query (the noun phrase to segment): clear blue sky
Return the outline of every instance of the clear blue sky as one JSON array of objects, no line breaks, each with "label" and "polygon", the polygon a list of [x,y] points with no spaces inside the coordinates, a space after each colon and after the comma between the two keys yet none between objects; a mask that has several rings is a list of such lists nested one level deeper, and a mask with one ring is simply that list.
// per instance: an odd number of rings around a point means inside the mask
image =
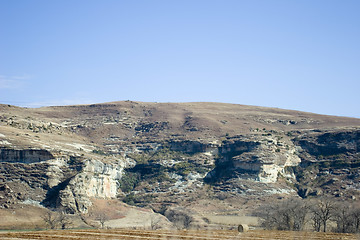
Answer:
[{"label": "clear blue sky", "polygon": [[94,103],[123,100],[158,102],[178,102],[201,101],[223,102],[293,109],[324,114],[360,117],[360,0],[354,0],[233,0],[130,0],[126,1],[118,0],[0,0],[0,102],[22,106],[35,107],[47,105]]}]

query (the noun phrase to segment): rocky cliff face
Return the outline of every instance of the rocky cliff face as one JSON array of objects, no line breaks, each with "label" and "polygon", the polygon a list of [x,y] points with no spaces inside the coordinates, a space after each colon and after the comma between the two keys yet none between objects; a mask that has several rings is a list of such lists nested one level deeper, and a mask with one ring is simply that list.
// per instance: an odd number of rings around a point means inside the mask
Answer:
[{"label": "rocky cliff face", "polygon": [[286,171],[287,167],[292,166],[297,166],[301,161],[296,152],[296,147],[288,141],[287,145],[270,134],[265,137],[252,136],[248,138],[242,137],[239,139],[231,139],[224,141],[222,146],[219,147],[219,156],[213,173],[209,174],[208,178],[215,178],[215,180],[224,177],[231,177],[248,178],[258,182],[271,183],[277,182],[279,174],[283,174],[293,178],[295,177]]},{"label": "rocky cliff face", "polygon": [[33,163],[53,159],[54,157],[49,151],[41,149],[26,149],[20,150],[5,148],[0,148],[0,162],[25,163]]},{"label": "rocky cliff face", "polygon": [[[35,202],[42,203],[47,206],[64,208],[67,212],[74,213],[79,212],[86,213],[91,204],[91,198],[115,198],[118,192],[118,182],[121,178],[123,170],[125,166],[122,161],[117,164],[106,163],[96,160],[82,159],[81,157],[67,156],[63,156],[56,159],[39,161],[39,156],[53,156],[46,151],[36,150],[12,150],[7,149],[6,153],[0,164],[0,170],[3,177],[2,181],[6,183],[16,196],[18,193],[21,198],[14,199],[13,203],[21,201]],[[24,194],[23,189],[35,188],[37,191],[28,191]],[[7,155],[11,159],[6,159]],[[17,153],[14,156],[13,152]]]},{"label": "rocky cliff face", "polygon": [[72,213],[79,212],[86,213],[91,205],[91,198],[101,198],[105,199],[107,198],[111,199],[117,197],[119,185],[118,183],[121,178],[124,167],[124,165],[120,163],[119,165],[109,164],[93,160],[85,160],[82,170],[68,181],[68,183],[64,189],[59,191],[58,201],[57,204]]},{"label": "rocky cliff face", "polygon": [[299,155],[301,162],[294,170],[297,178],[299,193],[300,196],[305,197],[313,195],[320,195],[325,194],[340,197],[355,199],[359,197],[359,189],[360,177],[359,173],[360,161],[360,131],[355,129],[351,130],[345,128],[344,130],[320,131],[314,131],[305,133],[294,139],[294,143],[299,145]]},{"label": "rocky cliff face", "polygon": [[87,212],[92,206],[93,198],[118,199],[130,204],[150,207],[161,213],[175,206],[191,206],[202,202],[201,208],[209,208],[213,204],[223,211],[230,209],[244,209],[253,205],[254,201],[266,201],[291,195],[305,197],[316,195],[330,195],[335,197],[355,199],[360,196],[360,176],[358,172],[360,165],[360,119],[339,118],[285,110],[214,103],[161,104],[127,102],[82,106],[75,106],[34,109],[25,109],[0,105],[0,206],[9,206],[18,202],[37,202],[44,206],[61,208],[70,213]]}]

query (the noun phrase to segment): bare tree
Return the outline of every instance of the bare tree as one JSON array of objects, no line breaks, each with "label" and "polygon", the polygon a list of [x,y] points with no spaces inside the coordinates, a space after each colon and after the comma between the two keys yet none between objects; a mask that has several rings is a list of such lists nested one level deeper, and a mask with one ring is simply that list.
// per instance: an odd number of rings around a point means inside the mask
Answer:
[{"label": "bare tree", "polygon": [[359,233],[360,231],[360,208],[357,206],[353,206],[352,216],[354,227],[354,231],[355,233]]},{"label": "bare tree", "polygon": [[308,201],[297,199],[292,199],[275,203],[260,207],[255,214],[263,219],[262,225],[267,229],[302,231],[308,220],[312,220],[312,224],[314,231],[328,231],[328,225],[330,221],[337,224],[334,231],[344,233],[353,233],[360,232],[360,206],[346,202],[337,202],[329,198],[319,198],[312,201]]},{"label": "bare tree", "polygon": [[66,213],[62,211],[57,211],[49,210],[45,212],[41,217],[46,224],[52,229],[58,228],[59,227],[62,229],[66,229],[71,223],[71,221],[69,217]]},{"label": "bare tree", "polygon": [[186,229],[190,228],[191,225],[194,220],[190,213],[184,209],[180,208],[176,208],[172,209],[169,209],[165,211],[165,216],[179,229]]},{"label": "bare tree", "polygon": [[104,228],[105,226],[106,221],[110,220],[109,219],[109,218],[106,214],[102,213],[101,213],[97,214],[97,215],[95,219],[101,224],[101,228]]},{"label": "bare tree", "polygon": [[353,222],[352,213],[350,208],[349,205],[346,205],[343,203],[339,204],[338,203],[337,209],[334,215],[334,218],[337,224],[337,227],[336,231],[338,232],[345,233],[353,232],[354,231],[353,226],[354,226]]},{"label": "bare tree", "polygon": [[255,215],[259,217],[263,220],[262,222],[262,226],[267,229],[277,229],[282,228],[278,226],[282,226],[281,220],[278,218],[278,214],[277,214],[279,207],[278,209],[278,204],[271,204],[273,205],[269,205],[261,206],[255,213]]},{"label": "bare tree", "polygon": [[71,221],[69,217],[64,211],[60,211],[58,214],[58,223],[60,224],[61,228],[62,229],[66,229],[71,223]]},{"label": "bare tree", "polygon": [[151,229],[153,230],[160,229],[161,227],[161,221],[160,217],[156,216],[151,216],[151,220],[150,218],[151,224]]},{"label": "bare tree", "polygon": [[307,217],[310,208],[307,202],[303,200],[299,199],[291,199],[287,201],[286,200],[284,208],[288,211],[288,215],[290,220],[289,224],[290,230],[298,231],[302,231],[307,221]]},{"label": "bare tree", "polygon": [[321,228],[321,220],[318,214],[314,214],[313,212],[312,219],[313,223],[313,227],[314,231],[320,232]]},{"label": "bare tree", "polygon": [[57,212],[49,210],[45,212],[41,217],[44,221],[51,229],[55,229],[57,227],[58,223],[58,217]]},{"label": "bare tree", "polygon": [[[314,202],[312,209],[314,225],[317,227],[313,229],[316,231],[320,231],[321,229],[321,225],[323,228],[323,232],[327,232],[327,223],[334,217],[335,209],[335,204],[333,200],[326,198],[320,198]],[[317,225],[321,224],[320,225],[320,226]]]},{"label": "bare tree", "polygon": [[308,204],[304,200],[298,199],[291,199],[289,200],[283,201],[269,205],[264,206],[259,209],[257,215],[261,217],[263,221],[262,225],[267,229],[287,230],[302,231],[306,222],[307,216],[309,212],[309,208]]},{"label": "bare tree", "polygon": [[335,213],[334,214],[334,219],[337,225],[336,230],[337,232],[344,233],[354,233],[359,232],[360,222],[360,208],[354,204],[350,204],[346,202],[342,202],[337,204]]}]

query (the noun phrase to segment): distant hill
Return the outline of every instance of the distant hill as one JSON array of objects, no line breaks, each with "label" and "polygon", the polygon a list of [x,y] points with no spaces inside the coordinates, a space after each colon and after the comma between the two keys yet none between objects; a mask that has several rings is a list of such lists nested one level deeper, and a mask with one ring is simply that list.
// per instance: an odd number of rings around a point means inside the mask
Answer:
[{"label": "distant hill", "polygon": [[192,218],[191,224],[195,226],[212,225],[206,220],[214,215],[241,216],[249,214],[259,205],[279,198],[298,197],[303,198],[325,196],[346,200],[359,199],[360,135],[360,119],[322,115],[298,111],[233,104],[200,102],[192,103],[153,103],[125,101],[99,104],[34,108],[24,108],[0,104],[0,205],[5,211],[10,208],[19,209],[25,204],[63,210],[72,214],[82,213],[90,222],[95,220],[91,217],[100,209],[97,198],[111,202],[117,201],[143,208],[150,208],[155,212],[164,216],[173,223],[177,222],[173,215],[189,214]]}]

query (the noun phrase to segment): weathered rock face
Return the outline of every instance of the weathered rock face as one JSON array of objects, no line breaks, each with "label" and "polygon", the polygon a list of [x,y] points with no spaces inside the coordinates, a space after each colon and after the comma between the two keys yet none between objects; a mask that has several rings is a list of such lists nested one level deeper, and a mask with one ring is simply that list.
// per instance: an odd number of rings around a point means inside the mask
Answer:
[{"label": "weathered rock face", "polygon": [[[326,186],[339,186],[343,184],[349,188],[345,191],[347,197],[353,197],[356,186],[351,186],[352,182],[360,177],[356,169],[360,167],[359,140],[359,132],[348,131],[324,132],[315,131],[298,136],[291,141],[283,135],[270,134],[239,136],[211,142],[182,140],[146,143],[127,147],[138,156],[116,162],[108,163],[101,161],[82,157],[64,156],[55,158],[49,151],[25,149],[26,150],[2,149],[2,162],[0,168],[3,184],[11,180],[13,183],[6,185],[15,192],[10,202],[23,201],[36,201],[48,206],[63,208],[70,213],[82,212],[86,213],[92,204],[91,198],[116,198],[121,191],[124,169],[128,168],[127,173],[135,174],[136,182],[130,190],[130,195],[135,190],[139,195],[161,193],[165,194],[193,192],[203,188],[204,182],[208,183],[225,181],[241,187],[241,180],[252,181],[260,183],[276,183],[281,175],[297,186],[299,195],[303,197],[327,193],[339,196],[340,191]],[[21,191],[33,188],[39,189],[26,194],[16,195]],[[138,198],[139,203],[149,201],[146,197]],[[283,190],[276,189],[274,194]],[[4,190],[4,196],[10,194]],[[221,184],[217,184],[221,190]]]},{"label": "weathered rock face", "polygon": [[[358,148],[359,135],[349,130],[348,137],[346,131],[337,131],[332,132],[316,131],[302,135],[291,133],[264,131],[259,134],[244,135],[211,142],[180,140],[168,142],[157,142],[155,148],[141,152],[144,148],[140,146],[137,152],[139,157],[136,166],[127,170],[127,181],[131,182],[130,197],[134,192],[138,193],[129,202],[133,204],[145,205],[158,199],[150,200],[153,195],[161,193],[171,202],[178,201],[172,197],[172,193],[190,193],[198,191],[204,187],[204,182],[213,186],[223,192],[235,193],[240,196],[244,194],[248,195],[252,194],[258,196],[269,194],[299,194],[300,196],[329,194],[338,195],[342,191],[340,186],[343,182],[349,189],[347,196],[360,194],[355,185],[351,186],[351,179],[359,179],[359,174],[354,169],[360,166]],[[348,172],[345,183],[336,176],[344,171]],[[327,155],[326,159],[319,152],[342,153],[334,155]],[[337,186],[340,190],[326,190],[328,185]],[[341,161],[335,159],[346,154],[346,158]],[[324,177],[328,173],[332,178]],[[328,179],[320,181],[316,179]],[[322,159],[320,162],[319,155]]]},{"label": "weathered rock face", "polygon": [[[341,193],[335,189],[326,186],[339,186],[344,183],[348,187],[346,195],[354,195],[354,187],[350,183],[355,179],[360,178],[356,169],[360,167],[359,140],[359,132],[348,131],[322,132],[315,131],[298,136],[291,141],[282,136],[271,134],[240,136],[209,143],[185,140],[154,142],[150,145],[137,145],[133,150],[140,159],[128,158],[132,162],[132,169],[129,163],[123,160],[116,163],[105,163],[98,160],[75,157],[62,157],[54,159],[52,154],[45,150],[21,150],[3,149],[2,156],[1,170],[4,183],[10,179],[18,183],[8,186],[21,189],[38,188],[35,194],[24,194],[18,199],[42,202],[44,205],[60,207],[71,213],[81,212],[86,213],[92,204],[91,198],[116,198],[121,191],[120,187],[125,168],[129,168],[128,172],[136,174],[137,182],[130,191],[151,194],[158,192],[169,194],[173,192],[191,192],[203,187],[204,179],[207,183],[224,181],[231,182],[235,179],[240,185],[241,179],[262,183],[276,183],[281,175],[297,186],[299,195],[305,197],[309,195],[317,195],[325,193],[336,195]],[[18,180],[12,177],[21,171]],[[147,188],[140,187],[147,184]]]},{"label": "weathered rock face", "polygon": [[316,132],[304,134],[294,141],[294,143],[300,146],[306,152],[310,155],[316,157],[323,156],[323,157],[349,153],[355,153],[359,152],[360,148],[360,131],[348,131],[336,131],[321,133],[323,132]]},{"label": "weathered rock face", "polygon": [[20,150],[4,148],[0,148],[0,162],[11,162],[16,163],[14,162],[21,163],[34,163],[49,160],[54,158],[54,157],[49,151],[41,149],[26,149]]},{"label": "weathered rock face", "polygon": [[[73,157],[68,157],[64,156],[56,159],[48,160],[52,154],[45,150],[15,150],[7,149],[2,152],[3,161],[0,165],[0,172],[2,176],[2,182],[15,182],[10,185],[14,192],[18,192],[20,197],[12,202],[26,201],[31,201],[40,202],[47,206],[61,207],[72,213],[81,212],[85,213],[91,204],[91,198],[115,198],[118,192],[118,182],[122,175],[122,172],[125,165],[121,161],[117,164],[104,163],[97,160],[89,160]],[[23,193],[22,191],[30,188],[34,188],[39,190]],[[42,156],[44,160],[41,162],[37,162]],[[17,164],[15,161],[23,162]],[[34,161],[34,163],[29,162]]]},{"label": "weathered rock face", "polygon": [[299,195],[305,197],[312,195],[320,195],[324,194],[353,199],[359,195],[359,187],[360,177],[359,173],[360,167],[360,131],[337,130],[322,132],[316,131],[306,133],[294,139],[294,144],[299,145],[299,156],[302,162],[294,169],[298,183]]},{"label": "weathered rock face", "polygon": [[0,207],[4,207],[4,204],[16,204],[16,203],[28,200],[40,202],[44,199],[47,191],[47,179],[46,170],[49,165],[45,162],[29,164],[17,163],[12,163],[2,162],[0,165],[0,184],[8,186],[4,190],[1,195],[5,196],[0,200]]},{"label": "weathered rock face", "polygon": [[286,194],[298,194],[303,197],[326,194],[347,198],[360,196],[360,129],[360,119],[343,118],[277,109],[214,103],[183,103],[179,104],[145,103],[126,101],[117,103],[28,109],[0,105],[0,183],[6,184],[0,194],[12,202],[29,200],[39,202],[46,206],[63,208],[70,212],[86,212],[92,204],[91,198],[118,198],[130,204],[152,207],[162,211],[163,206],[192,204],[202,198],[209,203],[217,199],[223,202],[232,198],[236,209],[240,209],[239,199],[246,199],[249,203],[264,196],[282,197]]},{"label": "weathered rock face", "polygon": [[295,177],[286,171],[288,166],[296,166],[301,162],[300,158],[296,155],[295,146],[292,144],[284,146],[284,144],[272,137],[267,136],[267,138],[263,139],[254,136],[250,138],[242,137],[242,139],[233,139],[224,141],[222,146],[219,147],[219,156],[217,160],[215,169],[207,177],[209,181],[211,179],[217,181],[222,178],[238,178],[251,179],[265,183],[276,182],[279,174],[283,174],[293,178]]},{"label": "weathered rock face", "polygon": [[87,174],[89,176],[90,180],[88,187],[87,195],[91,197],[106,198],[115,198],[117,194],[118,184],[118,180],[120,180],[122,175],[123,167],[124,169],[124,164],[120,163],[117,165],[104,163],[99,161],[90,160],[85,162],[85,166],[83,170],[83,174]]},{"label": "weathered rock face", "polygon": [[97,198],[115,198],[118,192],[118,182],[121,178],[124,166],[109,164],[93,160],[85,160],[83,170],[70,180],[65,188],[59,192],[58,206],[65,208],[69,212],[73,213],[78,212],[86,213],[91,204],[90,200],[92,197]]},{"label": "weathered rock face", "polygon": [[[297,166],[301,161],[299,157],[295,155],[293,150],[285,150],[277,152],[271,149],[267,146],[260,145],[260,146],[254,149],[253,151],[246,153],[233,157],[235,171],[246,171],[254,173],[254,180],[266,183],[273,183],[277,181],[279,174],[286,175],[291,174],[286,171],[286,167],[291,166]],[[294,178],[294,176],[290,176]]]}]

